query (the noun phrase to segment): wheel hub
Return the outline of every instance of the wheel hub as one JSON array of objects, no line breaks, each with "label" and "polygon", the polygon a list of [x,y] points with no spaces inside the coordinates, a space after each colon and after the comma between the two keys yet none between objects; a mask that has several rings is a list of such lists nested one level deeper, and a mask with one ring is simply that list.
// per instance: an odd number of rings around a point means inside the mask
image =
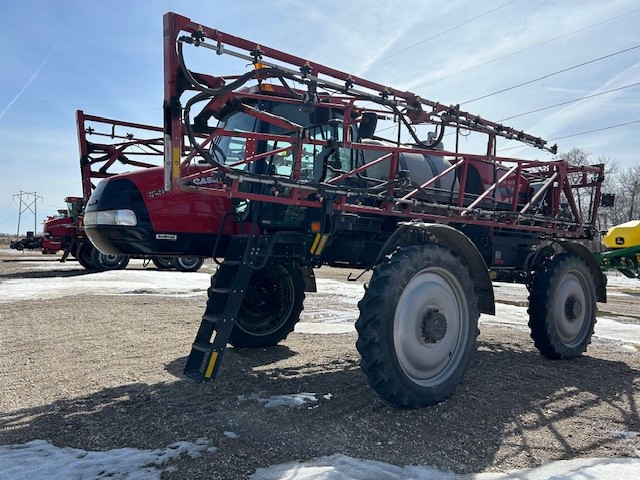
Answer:
[{"label": "wheel hub", "polygon": [[574,295],[570,295],[565,302],[565,312],[566,318],[570,321],[574,320],[581,316],[583,310],[583,306],[581,301]]},{"label": "wheel hub", "polygon": [[421,325],[421,335],[422,339],[425,344],[432,345],[437,343],[444,338],[447,330],[447,324],[446,317],[436,308],[429,308],[424,314]]}]

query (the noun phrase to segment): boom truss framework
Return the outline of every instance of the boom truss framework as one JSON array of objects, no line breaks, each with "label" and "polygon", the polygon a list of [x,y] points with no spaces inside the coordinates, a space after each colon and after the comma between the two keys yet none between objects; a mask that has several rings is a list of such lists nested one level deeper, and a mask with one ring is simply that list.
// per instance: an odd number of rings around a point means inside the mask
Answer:
[{"label": "boom truss framework", "polygon": [[[562,160],[540,161],[496,156],[496,138],[501,137],[554,153],[556,149],[540,138],[461,110],[425,99],[413,93],[398,90],[200,25],[183,16],[168,12],[164,18],[165,110],[164,141],[165,191],[186,190],[227,197],[339,211],[442,223],[472,224],[534,232],[546,237],[593,238],[604,173],[603,165],[573,166]],[[313,139],[307,128],[261,109],[262,102],[275,101],[298,105],[301,110],[311,112],[318,108],[331,108],[343,112],[341,139]],[[316,150],[329,148],[360,152],[375,150],[380,157],[363,165],[333,169],[330,178],[310,179],[301,171],[305,147]],[[421,184],[410,183],[400,165],[401,156],[407,153],[444,157],[451,166]],[[194,72],[188,68],[186,48],[212,51],[214,61],[222,57],[238,60],[245,73],[217,76]],[[363,122],[367,114],[380,119],[394,119],[399,136],[382,147],[362,142],[351,127]],[[231,108],[279,128],[280,134],[234,131],[208,126],[208,119],[221,117]],[[437,147],[445,132],[483,134],[486,139],[486,150],[478,154],[442,150]],[[220,162],[210,144],[221,137],[240,138],[247,143],[243,158],[231,165]],[[270,159],[275,155],[287,155],[293,158],[290,171],[285,174],[259,173],[250,165]],[[469,173],[472,168],[490,170],[493,177],[481,193],[469,193]],[[455,174],[455,186],[439,196],[436,202],[432,194],[441,180]],[[581,188],[590,199],[585,219],[573,193]],[[385,181],[370,182],[366,172],[373,167],[388,169]],[[421,142],[418,129],[435,129],[433,142]],[[402,129],[412,140],[412,145],[400,143]],[[268,143],[274,147],[266,151],[256,146]],[[210,165],[203,169],[202,158]],[[246,188],[246,184],[262,187]]]}]

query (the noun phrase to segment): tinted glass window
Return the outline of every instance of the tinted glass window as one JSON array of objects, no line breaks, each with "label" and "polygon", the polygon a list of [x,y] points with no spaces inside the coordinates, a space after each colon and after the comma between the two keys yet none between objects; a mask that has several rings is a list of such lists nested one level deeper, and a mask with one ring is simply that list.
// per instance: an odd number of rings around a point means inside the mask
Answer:
[{"label": "tinted glass window", "polygon": [[[218,148],[211,148],[210,153],[219,163],[232,163],[240,161],[244,159],[247,138],[224,136],[217,139],[216,144]],[[255,131],[256,119],[253,117],[242,112],[233,113],[227,120],[221,122],[218,126],[230,131],[241,132],[250,132]]]}]

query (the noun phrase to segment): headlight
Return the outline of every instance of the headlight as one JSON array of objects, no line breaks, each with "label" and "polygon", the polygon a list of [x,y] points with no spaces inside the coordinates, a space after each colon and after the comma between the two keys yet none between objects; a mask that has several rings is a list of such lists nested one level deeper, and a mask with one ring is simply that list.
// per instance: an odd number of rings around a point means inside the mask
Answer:
[{"label": "headlight", "polygon": [[135,213],[129,209],[125,209],[121,210],[111,210],[92,212],[87,212],[84,217],[84,224],[89,226],[96,225],[109,225],[132,226],[137,225],[137,219]]}]

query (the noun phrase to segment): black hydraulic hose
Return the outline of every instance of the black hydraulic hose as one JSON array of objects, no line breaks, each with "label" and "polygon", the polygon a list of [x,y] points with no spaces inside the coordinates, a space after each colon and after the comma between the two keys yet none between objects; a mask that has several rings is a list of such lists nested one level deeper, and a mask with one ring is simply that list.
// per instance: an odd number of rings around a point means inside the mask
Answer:
[{"label": "black hydraulic hose", "polygon": [[256,70],[250,71],[244,74],[229,84],[216,88],[211,87],[204,85],[197,81],[191,72],[187,67],[184,58],[182,44],[183,46],[184,37],[178,40],[178,58],[181,69],[187,79],[192,86],[204,93],[205,92],[213,96],[227,93],[243,85],[254,77]]},{"label": "black hydraulic hose", "polygon": [[295,77],[289,74],[284,70],[274,67],[266,67],[256,68],[242,75],[230,83],[216,88],[204,85],[198,81],[187,67],[184,58],[182,46],[185,38],[181,38],[178,42],[178,58],[181,69],[183,73],[191,85],[202,92],[206,92],[213,96],[221,95],[236,90],[251,80],[263,77],[274,77],[279,79],[285,88],[297,98],[303,98],[287,85],[283,78],[288,78],[295,81]]},{"label": "black hydraulic hose", "polygon": [[278,76],[277,78],[279,79],[282,85],[289,93],[293,97],[297,99],[302,99],[303,97],[304,96],[298,93],[287,84],[283,76]]},{"label": "black hydraulic hose", "polygon": [[440,124],[440,131],[438,136],[431,144],[427,144],[418,138],[411,126],[407,121],[404,114],[398,110],[398,108],[394,106],[392,108],[395,114],[400,118],[403,123],[407,128],[410,134],[418,146],[427,149],[431,149],[438,145],[441,142],[444,135],[444,126]]},{"label": "black hydraulic hose", "polygon": [[190,111],[192,106],[197,103],[208,99],[212,96],[206,92],[201,92],[190,99],[186,104],[184,108],[183,121],[187,135],[192,146],[205,160],[212,165],[222,168],[224,170],[229,171],[228,167],[225,166],[212,157],[207,150],[202,147],[195,137],[190,120]]}]

